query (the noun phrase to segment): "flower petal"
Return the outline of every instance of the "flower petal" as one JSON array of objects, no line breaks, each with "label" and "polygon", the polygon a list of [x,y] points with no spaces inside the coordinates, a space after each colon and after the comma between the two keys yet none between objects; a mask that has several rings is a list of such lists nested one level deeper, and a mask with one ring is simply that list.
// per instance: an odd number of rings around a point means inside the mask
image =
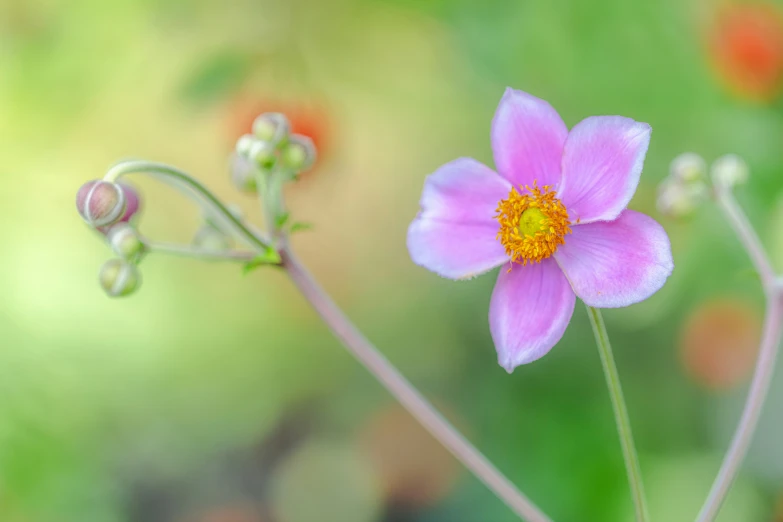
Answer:
[{"label": "flower petal", "polygon": [[513,265],[510,270],[501,269],[491,300],[489,315],[490,328],[498,355],[499,364],[510,373],[517,366],[531,362],[545,355],[561,338],[571,318],[575,303],[575,296],[567,280],[561,270],[552,259],[546,259],[539,263],[525,266]]},{"label": "flower petal", "polygon": [[650,140],[651,128],[648,124],[637,122],[629,118],[617,116],[595,116],[586,119],[574,126],[566,141],[562,164],[563,176],[559,196],[568,210],[573,222],[589,223],[595,221],[609,221],[615,219],[628,205],[637,187]]},{"label": "flower petal", "polygon": [[455,279],[469,278],[487,271],[507,261],[508,257],[503,247],[496,238],[499,226],[495,218],[498,202],[507,197],[511,187],[509,183],[489,168],[475,160],[468,158],[461,158],[444,165],[426,179],[420,204],[421,210],[409,227],[407,241],[409,252],[414,262],[444,277]]},{"label": "flower petal", "polygon": [[498,172],[516,186],[532,185],[536,180],[539,186],[550,185],[556,190],[560,183],[562,154],[568,133],[568,129],[554,108],[547,102],[524,92],[508,88],[500,102],[492,123],[491,138],[495,162]]},{"label": "flower petal", "polygon": [[574,227],[571,235],[566,236],[565,244],[560,246],[554,256],[568,279],[575,293],[589,306],[607,308],[622,307],[645,300],[661,288],[674,268],[669,238],[663,228],[649,216],[626,209],[615,221],[593,223]]}]

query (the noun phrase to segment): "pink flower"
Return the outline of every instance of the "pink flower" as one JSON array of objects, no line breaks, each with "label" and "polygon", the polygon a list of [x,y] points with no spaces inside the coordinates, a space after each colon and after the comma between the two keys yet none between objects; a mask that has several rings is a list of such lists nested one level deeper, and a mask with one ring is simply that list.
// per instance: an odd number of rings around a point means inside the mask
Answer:
[{"label": "pink flower", "polygon": [[414,262],[448,279],[468,279],[502,265],[491,300],[489,322],[500,365],[510,372],[517,366],[540,359],[560,340],[572,316],[577,296],[590,306],[608,308],[625,306],[645,300],[661,288],[673,269],[670,244],[664,229],[652,218],[626,208],[638,184],[651,134],[651,126],[621,116],[596,116],[585,119],[569,131],[557,112],[546,102],[531,95],[507,88],[492,122],[491,138],[497,173],[474,159],[461,158],[444,165],[426,179],[420,204],[421,210],[408,229],[407,247]]}]

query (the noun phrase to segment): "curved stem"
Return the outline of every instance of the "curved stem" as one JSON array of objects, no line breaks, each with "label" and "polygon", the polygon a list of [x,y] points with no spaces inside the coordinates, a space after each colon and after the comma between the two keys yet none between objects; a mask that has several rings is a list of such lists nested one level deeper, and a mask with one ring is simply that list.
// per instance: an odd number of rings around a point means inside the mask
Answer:
[{"label": "curved stem", "polygon": [[319,314],[335,335],[362,365],[442,444],[508,506],[515,513],[528,522],[550,522],[549,518],[521,492],[482,454],[450,424],[435,409],[388,361],[357,329],[315,281],[288,249],[284,248],[281,252],[282,265],[302,294]]},{"label": "curved stem", "polygon": [[781,335],[781,322],[780,297],[773,296],[768,300],[759,354],[751,384],[741,418],[718,474],[712,486],[708,497],[697,518],[697,522],[710,522],[715,519],[734,481],[754,435],[767,393],[773,376],[777,351]]},{"label": "curved stem", "polygon": [[717,201],[747,252],[760,276],[767,299],[762,338],[755,369],[741,417],[719,471],[706,500],[697,518],[697,522],[712,522],[716,517],[738,473],[754,435],[773,375],[781,334],[781,289],[777,283],[774,271],[757,235],[729,189],[719,188],[716,192]]},{"label": "curved stem", "polygon": [[600,355],[612,404],[630,487],[635,509],[635,513],[637,522],[647,522],[649,518],[638,457],[633,440],[629,417],[611,347],[601,312],[595,308],[587,306],[588,312]]},{"label": "curved stem", "polygon": [[105,181],[115,182],[125,175],[133,173],[145,173],[152,174],[176,186],[185,186],[220,219],[228,225],[234,233],[246,240],[249,244],[261,251],[266,251],[269,247],[268,241],[246,225],[238,218],[206,187],[186,173],[174,167],[165,164],[145,161],[126,161],[113,166],[104,176]]},{"label": "curved stem", "polygon": [[721,187],[716,187],[715,192],[716,199],[723,212],[748,254],[761,279],[764,290],[768,293],[775,288],[775,272],[757,234],[742,209],[737,202],[729,188]]}]

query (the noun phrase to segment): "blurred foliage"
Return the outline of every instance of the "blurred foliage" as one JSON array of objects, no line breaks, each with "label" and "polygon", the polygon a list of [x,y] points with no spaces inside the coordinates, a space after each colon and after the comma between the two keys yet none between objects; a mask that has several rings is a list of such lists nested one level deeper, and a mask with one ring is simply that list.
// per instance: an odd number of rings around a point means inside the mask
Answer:
[{"label": "blurred foliage", "polygon": [[[358,521],[501,522],[515,519],[478,481],[462,472],[446,495],[414,506],[378,494],[372,456],[360,451],[376,415],[390,407],[390,398],[349,358],[280,273],[262,268],[243,278],[239,267],[151,256],[142,266],[144,286],[132,299],[108,301],[96,283],[97,269],[111,253],[84,228],[72,204],[77,188],[119,158],[142,157],[171,163],[191,171],[227,200],[236,200],[251,219],[261,219],[254,198],[233,192],[226,161],[233,142],[261,107],[301,108],[305,124],[326,141],[318,168],[289,189],[293,218],[316,225],[293,240],[307,264],[368,336],[422,391],[455,415],[467,435],[556,521],[630,521],[624,469],[601,371],[586,316],[578,308],[564,340],[545,358],[508,376],[496,363],[486,318],[493,275],[458,284],[439,279],[409,262],[404,239],[425,175],[456,156],[473,156],[491,165],[488,130],[494,109],[506,85],[550,100],[570,126],[591,114],[620,114],[651,123],[654,133],[639,191],[631,206],[659,218],[671,236],[677,268],[664,290],[642,305],[606,312],[656,520],[685,520],[697,511],[736,422],[745,388],[707,389],[681,362],[681,333],[690,316],[714,299],[737,300],[757,312],[763,300],[757,279],[747,276],[748,260],[716,209],[708,205],[688,222],[667,221],[654,211],[655,188],[678,153],[692,149],[710,160],[728,151],[742,155],[752,168],[751,182],[737,194],[779,266],[783,268],[783,222],[781,200],[783,102],[742,98],[717,71],[708,44],[718,0],[635,2],[624,0],[419,0],[234,0],[220,3],[203,0],[4,0],[0,5],[0,217],[0,289],[0,520],[5,522],[204,521],[299,522],[341,520],[348,508]],[[779,444],[783,387],[775,389],[745,474],[730,498],[723,520],[768,521],[783,481],[783,453]],[[154,237],[188,242],[200,224],[198,212],[171,191],[138,177],[146,206],[141,230]],[[314,397],[318,407],[304,411],[306,429],[289,431],[291,411]]]}]

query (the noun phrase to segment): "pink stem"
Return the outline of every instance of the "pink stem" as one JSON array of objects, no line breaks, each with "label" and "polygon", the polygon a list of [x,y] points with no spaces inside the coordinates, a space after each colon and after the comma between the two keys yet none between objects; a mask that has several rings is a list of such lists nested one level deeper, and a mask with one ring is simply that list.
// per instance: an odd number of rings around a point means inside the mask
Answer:
[{"label": "pink stem", "polygon": [[719,188],[716,192],[718,202],[741,242],[747,251],[761,278],[767,298],[766,310],[762,338],[755,370],[740,421],[709,494],[697,518],[697,522],[712,522],[716,517],[722,505],[746,455],[756,429],[774,372],[776,358],[781,336],[781,294],[774,271],[757,235],[731,193],[729,189]]},{"label": "pink stem", "polygon": [[549,518],[521,492],[481,453],[456,430],[391,364],[354,326],[288,249],[284,248],[280,253],[283,267],[300,291],[336,336],[361,364],[442,444],[511,509],[516,515],[529,522],[551,522]]}]

